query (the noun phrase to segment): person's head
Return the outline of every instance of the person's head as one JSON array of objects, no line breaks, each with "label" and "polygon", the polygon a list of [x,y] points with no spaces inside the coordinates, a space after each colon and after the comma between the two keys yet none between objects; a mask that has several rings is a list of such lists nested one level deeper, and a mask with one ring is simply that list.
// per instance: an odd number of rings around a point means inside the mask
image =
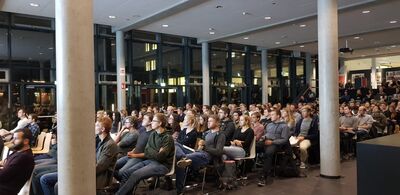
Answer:
[{"label": "person's head", "polygon": [[168,106],[167,109],[167,115],[169,115],[173,113],[174,111],[174,107],[172,106]]},{"label": "person's head", "polygon": [[229,116],[229,112],[230,112],[228,108],[226,107],[222,107],[218,112],[218,116],[220,120],[223,120]]},{"label": "person's head", "polygon": [[178,118],[176,114],[172,113],[173,114],[168,115],[167,121],[169,125],[171,125],[177,122],[177,118]]},{"label": "person's head", "polygon": [[187,115],[196,116],[196,114],[197,114],[195,110],[191,109],[187,109],[186,114]]},{"label": "person's head", "polygon": [[305,107],[302,107],[301,114],[303,118],[307,118],[311,117],[311,111],[312,113],[311,107],[307,106],[303,106]]},{"label": "person's head", "polygon": [[158,106],[154,106],[153,109],[153,113],[159,113],[159,107]]},{"label": "person's head", "polygon": [[102,117],[98,118],[98,119],[95,126],[95,131],[97,135],[106,134],[108,134],[110,132],[112,125],[112,120],[110,118],[106,116],[107,117]]},{"label": "person's head", "polygon": [[240,116],[242,115],[240,111],[234,111],[232,115],[232,120],[234,121],[238,121]]},{"label": "person's head", "polygon": [[242,115],[241,117],[240,115],[239,122],[239,126],[243,128],[244,127],[250,127],[251,124],[250,117],[246,115]]},{"label": "person's head", "polygon": [[142,126],[147,128],[148,127],[151,125],[151,121],[153,120],[153,114],[151,113],[147,113],[145,114],[144,114],[142,122]]},{"label": "person's head", "polygon": [[345,107],[344,105],[344,114],[347,115],[351,115],[351,111],[350,107],[346,105]]},{"label": "person's head", "polygon": [[251,114],[251,120],[252,124],[254,124],[260,121],[261,117],[261,114],[259,112],[255,112]]},{"label": "person's head", "polygon": [[120,111],[121,117],[123,118],[128,116],[128,114],[127,110],[123,109],[121,110]]},{"label": "person's head", "polygon": [[202,112],[205,113],[206,113],[212,108],[208,105],[203,105],[202,108]]},{"label": "person's head", "polygon": [[366,112],[366,108],[363,106],[361,106],[358,108],[358,112],[361,116],[365,115]]},{"label": "person's head", "polygon": [[376,113],[380,112],[380,108],[377,106],[373,106],[372,108],[372,112],[375,113]]},{"label": "person's head", "polygon": [[30,124],[35,123],[37,122],[38,118],[38,116],[36,114],[32,113],[28,115],[28,121]]},{"label": "person's head", "polygon": [[287,118],[289,114],[288,115],[288,110],[284,108],[284,109],[281,110],[281,117],[283,118]]},{"label": "person's head", "polygon": [[199,125],[203,125],[201,126],[206,125],[207,127],[208,115],[202,114],[204,115],[201,115],[198,117],[198,121]]},{"label": "person's head", "polygon": [[127,129],[132,129],[130,128],[134,127],[134,118],[130,116],[126,117],[125,116],[124,123],[124,127]]},{"label": "person's head", "polygon": [[186,115],[183,122],[184,126],[193,128],[195,127],[197,123],[196,118],[195,116],[187,115]]},{"label": "person's head", "polygon": [[138,112],[137,110],[132,110],[131,115],[132,117],[136,117],[137,118],[139,113]]},{"label": "person's head", "polygon": [[396,107],[394,105],[390,105],[389,107],[389,111],[392,113],[396,112]]},{"label": "person's head", "polygon": [[214,129],[219,129],[220,123],[220,118],[216,115],[210,115],[208,118],[208,122],[207,124],[209,125],[207,125],[209,129],[216,130]]},{"label": "person's head", "polygon": [[182,107],[178,107],[177,110],[177,112],[180,116],[183,112],[183,108]]},{"label": "person's head", "polygon": [[274,111],[273,109],[270,113],[270,117],[272,122],[278,122],[281,116],[280,111],[276,109]]},{"label": "person's head", "polygon": [[192,109],[192,104],[191,103],[187,103],[185,107],[186,107],[186,110]]},{"label": "person's head", "polygon": [[167,124],[167,120],[165,115],[161,113],[156,113],[153,117],[153,119],[151,123],[151,125],[152,129],[157,130],[160,134],[159,130],[161,129],[165,129],[165,128]]},{"label": "person's head", "polygon": [[19,110],[18,108],[17,117],[21,119],[23,118],[26,118],[26,113],[25,109],[21,108]]},{"label": "person's head", "polygon": [[29,148],[32,138],[32,134],[30,130],[27,128],[22,128],[24,129],[20,129],[14,132],[12,142],[13,145],[10,148],[10,149],[15,151],[19,151],[25,148]]},{"label": "person's head", "polygon": [[382,104],[381,102],[379,106],[382,111],[385,111],[387,108],[387,104],[384,102],[382,102]]}]

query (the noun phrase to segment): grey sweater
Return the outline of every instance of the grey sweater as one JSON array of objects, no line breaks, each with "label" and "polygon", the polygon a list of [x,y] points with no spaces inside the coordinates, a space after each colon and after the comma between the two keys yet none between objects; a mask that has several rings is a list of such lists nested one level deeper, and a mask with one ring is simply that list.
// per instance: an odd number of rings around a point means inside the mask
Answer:
[{"label": "grey sweater", "polygon": [[266,131],[264,137],[266,139],[272,140],[272,143],[276,145],[283,145],[287,143],[288,143],[289,138],[290,134],[289,128],[285,122],[281,121],[277,122],[273,122],[268,124],[266,128]]}]

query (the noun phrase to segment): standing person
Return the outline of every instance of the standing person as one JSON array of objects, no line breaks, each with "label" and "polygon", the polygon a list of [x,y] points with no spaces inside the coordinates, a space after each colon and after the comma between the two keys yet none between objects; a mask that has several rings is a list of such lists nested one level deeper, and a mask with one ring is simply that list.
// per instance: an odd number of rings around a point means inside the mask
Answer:
[{"label": "standing person", "polygon": [[260,140],[259,145],[264,152],[263,156],[264,158],[264,163],[263,170],[260,172],[258,186],[262,187],[266,185],[269,177],[270,171],[272,168],[272,161],[275,154],[279,149],[283,150],[290,149],[289,140],[289,134],[290,134],[288,126],[282,121],[280,121],[280,111],[276,109],[270,112],[271,119],[271,123],[267,124],[266,133]]},{"label": "standing person", "polygon": [[25,127],[24,129],[16,130],[13,136],[14,137],[12,141],[13,145],[10,149],[14,151],[3,163],[0,167],[0,194],[9,195],[13,195],[18,193],[25,183],[30,177],[32,173],[34,166],[34,160],[32,152],[30,148],[30,144],[32,137],[31,131]]}]

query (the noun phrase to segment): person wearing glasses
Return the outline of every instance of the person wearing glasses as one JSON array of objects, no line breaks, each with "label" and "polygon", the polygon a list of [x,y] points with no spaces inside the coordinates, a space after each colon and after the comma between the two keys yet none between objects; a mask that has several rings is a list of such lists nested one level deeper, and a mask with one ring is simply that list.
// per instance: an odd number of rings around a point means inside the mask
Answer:
[{"label": "person wearing glasses", "polygon": [[139,131],[135,129],[137,121],[135,117],[127,116],[129,117],[125,117],[123,129],[119,132],[118,133],[115,139],[115,143],[116,142],[118,147],[119,157],[121,157],[127,155],[127,152],[131,151],[135,146],[137,142],[139,135]]},{"label": "person wearing glasses", "polygon": [[132,173],[127,180],[125,179],[121,180],[121,186],[115,195],[124,195],[131,194],[136,185],[143,179],[149,178],[153,176],[157,176],[164,175],[169,172],[172,165],[175,151],[174,142],[172,137],[166,130],[167,120],[164,114],[158,113],[154,115],[151,125],[153,131],[150,135],[146,146],[144,152],[144,157],[147,159],[138,163],[132,168]]},{"label": "person wearing glasses", "polygon": [[29,124],[29,122],[26,115],[26,111],[22,108],[18,109],[17,115],[20,120],[18,121],[17,126],[13,129],[9,131],[4,129],[1,129],[0,132],[0,136],[7,141],[9,141],[13,138],[12,137],[11,135],[16,131],[20,129],[22,129],[28,126]]}]

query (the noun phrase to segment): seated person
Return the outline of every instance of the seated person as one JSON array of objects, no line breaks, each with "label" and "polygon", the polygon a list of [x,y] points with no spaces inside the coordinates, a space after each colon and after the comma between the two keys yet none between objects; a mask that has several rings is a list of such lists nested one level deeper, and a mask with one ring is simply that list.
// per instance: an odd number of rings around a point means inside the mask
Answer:
[{"label": "seated person", "polygon": [[0,129],[0,136],[4,138],[6,141],[10,141],[12,138],[12,136],[11,135],[16,131],[20,129],[22,129],[28,126],[29,124],[29,122],[26,116],[26,113],[24,109],[20,108],[21,109],[18,109],[17,115],[20,120],[18,121],[17,126],[13,129],[9,131],[4,129]]},{"label": "seated person", "polygon": [[264,134],[264,127],[261,123],[260,121],[261,119],[261,114],[259,112],[255,112],[251,114],[251,126],[253,130],[256,137],[256,141],[260,141],[259,140]]},{"label": "seated person", "polygon": [[351,140],[355,134],[355,132],[358,126],[358,121],[357,117],[353,116],[353,115],[349,107],[350,106],[344,106],[344,116],[339,117],[339,127],[340,135],[341,141],[340,139],[341,145],[341,150],[342,156],[343,154],[346,159],[348,156],[348,154],[352,152],[351,144]]},{"label": "seated person", "polygon": [[34,167],[34,161],[32,152],[30,148],[30,145],[32,137],[30,130],[26,128],[17,130],[13,133],[12,145],[10,149],[14,151],[5,161],[1,163],[0,170],[0,194],[5,195],[17,194],[24,185],[26,181],[30,178],[32,171]]},{"label": "seated person", "polygon": [[357,140],[361,140],[367,136],[368,136],[370,130],[374,121],[374,120],[371,115],[366,114],[366,109],[364,106],[360,106],[358,112],[357,119],[358,117],[358,126],[356,131],[355,129],[355,132],[357,136]]},{"label": "seated person", "polygon": [[262,147],[264,151],[263,157],[264,161],[263,170],[260,172],[258,186],[262,187],[266,185],[267,178],[269,177],[270,171],[272,168],[272,161],[275,154],[279,149],[283,150],[290,149],[289,142],[289,137],[290,133],[289,128],[284,121],[280,121],[281,115],[279,110],[275,109],[270,112],[271,123],[268,124],[266,128],[266,134],[260,139],[259,143],[260,143],[258,147]]},{"label": "seated person", "polygon": [[[183,124],[185,128],[181,131],[180,131],[176,141],[175,144],[176,145],[181,145],[179,146],[175,146],[181,148],[183,144],[184,145],[190,148],[194,149],[195,147],[198,135],[198,133],[195,127],[197,123],[196,118],[195,116],[190,115],[186,115],[184,119]],[[181,156],[179,156],[177,151],[177,159],[180,159]]]},{"label": "seated person", "polygon": [[145,160],[144,151],[150,135],[152,133],[151,122],[153,119],[153,115],[152,113],[148,113],[143,116],[142,123],[141,127],[146,129],[140,133],[138,139],[137,143],[135,147],[132,151],[128,152],[127,155],[117,160],[114,177],[115,176],[117,180],[127,180],[132,173],[132,172],[131,168],[133,168],[135,164],[144,160]]},{"label": "seated person", "polygon": [[36,145],[37,138],[40,133],[41,132],[38,123],[37,125],[38,116],[35,114],[30,114],[28,115],[28,119],[29,125],[26,127],[28,127],[32,134],[32,136],[31,147],[37,146]]},{"label": "seated person", "polygon": [[225,144],[225,134],[220,131],[220,121],[218,115],[211,115],[208,119],[208,126],[209,130],[206,132],[204,134],[203,140],[199,141],[198,146],[199,147],[197,151],[187,154],[182,159],[177,162],[176,175],[176,185],[178,194],[182,193],[184,185],[185,168],[191,164],[192,170],[196,171],[200,169],[200,167],[207,165],[212,162],[217,169],[220,174],[222,171],[221,169],[223,166],[222,162],[223,148]]},{"label": "seated person", "polygon": [[139,134],[138,130],[135,129],[137,121],[136,118],[134,118],[129,116],[124,118],[124,125],[120,132],[119,131],[115,139],[116,144],[117,142],[118,150],[120,156],[124,156],[135,147]]},{"label": "seated person", "polygon": [[146,160],[142,161],[138,163],[133,167],[133,171],[129,178],[121,181],[121,186],[115,195],[130,195],[140,180],[148,178],[154,176],[160,176],[164,175],[169,172],[173,161],[175,148],[174,147],[174,142],[172,136],[168,134],[166,130],[167,120],[164,114],[159,113],[155,114],[151,123],[151,126],[154,131],[150,135],[144,152]]},{"label": "seated person", "polygon": [[382,135],[387,125],[387,118],[382,112],[378,106],[374,106],[372,110],[372,112],[371,116],[373,117],[374,121],[372,125],[372,129],[374,129],[372,137],[377,137],[378,135]]},{"label": "seated person", "polygon": [[230,146],[225,146],[223,150],[224,154],[228,157],[228,159],[242,158],[250,154],[250,147],[252,142],[254,138],[254,133],[253,129],[250,128],[250,117],[246,115],[243,115],[239,117],[239,128],[237,128],[234,134],[233,139]]},{"label": "seated person", "polygon": [[306,162],[308,158],[308,148],[314,143],[318,142],[318,118],[316,117],[312,118],[311,108],[307,106],[303,106],[301,111],[302,119],[301,119],[297,122],[294,135],[296,138],[297,143],[295,144],[299,145],[300,155],[300,162],[301,160],[300,168],[306,168]]},{"label": "seated person", "polygon": [[225,145],[228,146],[230,145],[230,141],[232,141],[233,135],[235,131],[235,126],[234,122],[230,119],[229,113],[230,113],[229,109],[227,107],[223,107],[218,111],[218,115],[221,122],[220,129],[221,132],[225,134],[226,141]]}]

